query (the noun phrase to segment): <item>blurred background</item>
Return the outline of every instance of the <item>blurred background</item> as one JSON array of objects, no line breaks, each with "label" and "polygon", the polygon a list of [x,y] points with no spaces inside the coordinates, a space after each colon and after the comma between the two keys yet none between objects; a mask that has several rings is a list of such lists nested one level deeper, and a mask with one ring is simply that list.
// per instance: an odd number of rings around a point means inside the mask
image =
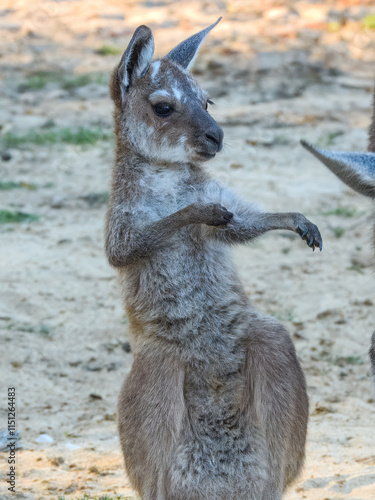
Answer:
[{"label": "blurred background", "polygon": [[[311,405],[306,467],[300,481],[287,493],[286,499],[373,499],[375,495],[375,406],[367,353],[375,323],[371,236],[371,202],[351,191],[299,145],[301,137],[325,148],[366,150],[375,72],[375,8],[373,0],[299,1],[39,0],[0,0],[0,386],[0,429],[6,426],[7,386],[15,386],[18,425],[21,435],[18,454],[16,499],[101,499],[135,498],[124,472],[116,428],[116,400],[122,382],[131,367],[131,355],[127,327],[114,270],[108,266],[103,249],[103,229],[113,155],[112,106],[108,94],[108,78],[138,25],[147,24],[154,32],[157,58],[164,56],[174,45],[223,16],[223,20],[208,36],[192,71],[216,104],[211,112],[225,131],[225,150],[207,166],[214,176],[269,211],[300,211],[319,226],[324,240],[323,253],[313,252],[295,235],[277,231],[234,253],[247,294],[258,308],[280,319],[290,331],[307,379]],[[5,479],[8,468],[6,452],[0,453],[0,499],[9,499]]]}]

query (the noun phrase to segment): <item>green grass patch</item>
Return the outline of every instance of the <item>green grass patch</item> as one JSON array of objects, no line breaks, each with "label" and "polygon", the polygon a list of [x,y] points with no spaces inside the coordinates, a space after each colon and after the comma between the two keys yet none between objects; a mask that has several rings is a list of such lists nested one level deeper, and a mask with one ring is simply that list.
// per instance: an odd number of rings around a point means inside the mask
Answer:
[{"label": "green grass patch", "polygon": [[86,195],[80,196],[80,199],[84,200],[90,207],[101,206],[99,205],[107,204],[109,200],[109,192],[105,191],[105,192],[90,193]]},{"label": "green grass patch", "polygon": [[326,211],[322,211],[321,214],[327,216],[333,215],[345,218],[349,218],[353,217],[357,214],[357,210],[355,207],[347,206],[341,206],[343,207],[338,207],[335,209],[330,210]]},{"label": "green grass patch", "polygon": [[339,31],[342,27],[342,22],[338,21],[332,21],[328,23],[327,28],[328,32],[331,33],[335,33]]},{"label": "green grass patch", "polygon": [[35,184],[22,181],[18,182],[12,181],[6,181],[4,182],[0,181],[0,190],[11,190],[13,189],[24,188],[28,190],[36,190],[37,186]]},{"label": "green grass patch", "polygon": [[361,274],[363,274],[363,267],[361,264],[357,263],[353,264],[349,267],[345,268],[349,271],[353,271],[357,272]]},{"label": "green grass patch", "polygon": [[338,131],[334,132],[331,132],[319,137],[317,141],[317,145],[320,147],[325,148],[333,145],[335,141],[336,138],[344,134],[342,131]]},{"label": "green grass patch", "polygon": [[88,85],[88,84],[93,83],[103,84],[107,85],[109,80],[108,75],[99,73],[90,73],[68,76],[58,72],[37,72],[30,75],[24,82],[19,85],[19,91],[23,92],[39,90],[43,89],[48,83],[58,83],[64,90],[70,90]]},{"label": "green grass patch", "polygon": [[344,357],[340,356],[334,359],[334,364],[335,364],[341,367],[345,367],[349,365],[363,365],[364,361],[362,360],[361,356],[350,356]]},{"label": "green grass patch", "polygon": [[290,310],[282,311],[278,311],[270,310],[272,311],[267,311],[269,314],[273,316],[280,321],[287,322],[291,322],[295,320],[295,314],[294,312],[291,308]]},{"label": "green grass patch", "polygon": [[28,183],[24,181],[0,181],[0,190],[9,190],[23,188],[28,190],[33,191],[37,190],[39,187],[46,188],[50,188],[54,187],[54,183],[47,183],[40,186],[37,185],[33,183]]},{"label": "green grass patch", "polygon": [[116,47],[111,45],[103,44],[100,48],[96,50],[96,53],[103,56],[112,55],[118,55],[122,53],[122,50]]},{"label": "green grass patch", "polygon": [[7,210],[0,210],[0,224],[14,223],[31,222],[37,221],[39,218],[39,216],[35,214],[31,214],[22,212],[14,212]]},{"label": "green grass patch", "polygon": [[340,226],[337,226],[332,228],[332,231],[336,239],[337,238],[341,238],[345,234],[345,230],[344,228]]},{"label": "green grass patch", "polygon": [[11,132],[8,132],[2,136],[1,141],[5,148],[14,148],[26,144],[33,144],[41,146],[51,144],[64,143],[78,145],[91,145],[103,140],[105,141],[110,139],[113,135],[96,128],[87,128],[81,127],[77,129],[63,128],[54,128],[46,130],[32,130],[24,134],[15,134]]},{"label": "green grass patch", "polygon": [[106,85],[108,84],[108,76],[103,74],[95,74],[97,75],[89,74],[83,74],[72,77],[64,79],[62,84],[62,88],[66,90],[70,90],[88,85],[92,83],[96,83]]},{"label": "green grass patch", "polygon": [[41,90],[49,83],[61,82],[63,79],[62,73],[56,72],[47,72],[40,71],[42,72],[36,72],[31,74],[24,82],[20,84],[19,89],[22,92],[33,90]]},{"label": "green grass patch", "polygon": [[46,337],[51,336],[52,332],[51,328],[47,325],[43,323],[41,323],[37,325],[32,326],[34,325],[22,324],[24,325],[9,324],[7,327],[8,330],[16,330],[28,333],[36,333]]},{"label": "green grass patch", "polygon": [[286,145],[290,144],[290,141],[287,136],[281,134],[279,135],[275,135],[274,140],[274,144],[279,145]]},{"label": "green grass patch", "polygon": [[333,233],[336,238],[340,238],[344,235],[345,231],[345,229],[339,226],[337,226],[332,228]]},{"label": "green grass patch", "polygon": [[375,30],[375,14],[368,14],[363,20],[363,27],[366,29]]}]

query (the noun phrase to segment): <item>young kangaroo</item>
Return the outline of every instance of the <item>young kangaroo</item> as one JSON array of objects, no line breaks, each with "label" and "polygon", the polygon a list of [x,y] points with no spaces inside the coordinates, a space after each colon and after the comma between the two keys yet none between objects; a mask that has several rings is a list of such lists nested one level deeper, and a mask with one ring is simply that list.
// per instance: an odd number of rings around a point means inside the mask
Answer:
[{"label": "young kangaroo", "polygon": [[[368,152],[359,152],[329,151],[316,148],[305,141],[301,141],[302,145],[313,154],[329,168],[333,173],[354,190],[375,200],[375,90],[374,88],[372,121],[369,130],[369,139]],[[370,351],[370,356],[373,378],[375,383],[375,331],[372,336],[372,341]],[[375,230],[374,232],[374,245],[375,243]]]},{"label": "young kangaroo", "polygon": [[308,405],[304,376],[297,360],[293,344],[286,330],[272,318],[261,314],[250,305],[232,262],[230,245],[251,241],[267,231],[281,229],[295,231],[313,248],[322,246],[321,236],[316,226],[299,213],[262,213],[210,178],[201,164],[222,150],[223,132],[207,111],[209,100],[188,71],[201,43],[216,23],[181,43],[164,58],[152,62],[154,44],[151,29],[139,26],[112,77],[110,88],[115,107],[114,116],[117,145],[106,231],[106,250],[110,264],[118,269],[129,321],[134,362],[120,394],[118,410],[119,432],[129,481],[143,500],[278,500],[300,471],[304,460]]}]

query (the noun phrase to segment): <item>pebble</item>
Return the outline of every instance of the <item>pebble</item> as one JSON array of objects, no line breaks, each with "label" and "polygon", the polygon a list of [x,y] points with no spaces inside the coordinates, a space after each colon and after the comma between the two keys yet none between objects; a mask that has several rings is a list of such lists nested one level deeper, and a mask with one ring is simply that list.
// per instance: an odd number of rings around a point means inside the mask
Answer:
[{"label": "pebble", "polygon": [[91,400],[101,400],[103,399],[102,396],[96,393],[91,393],[89,396]]},{"label": "pebble", "polygon": [[62,208],[64,205],[64,198],[59,196],[54,198],[53,199],[50,205],[51,208],[58,209]]},{"label": "pebble", "polygon": [[57,466],[59,466],[63,464],[64,462],[64,458],[60,456],[61,457],[57,457],[51,460],[52,465]]},{"label": "pebble", "polygon": [[12,156],[9,152],[5,151],[3,152],[1,152],[1,160],[3,161],[7,161],[11,160]]},{"label": "pebble", "polygon": [[82,448],[79,445],[68,442],[66,444],[65,442],[65,447],[68,449],[74,450]]},{"label": "pebble", "polygon": [[124,342],[122,345],[122,351],[123,349],[126,353],[130,353],[131,351],[131,347],[129,342]]},{"label": "pebble", "polygon": [[50,435],[46,434],[40,434],[35,440],[36,443],[41,444],[49,444],[54,442],[54,440]]}]

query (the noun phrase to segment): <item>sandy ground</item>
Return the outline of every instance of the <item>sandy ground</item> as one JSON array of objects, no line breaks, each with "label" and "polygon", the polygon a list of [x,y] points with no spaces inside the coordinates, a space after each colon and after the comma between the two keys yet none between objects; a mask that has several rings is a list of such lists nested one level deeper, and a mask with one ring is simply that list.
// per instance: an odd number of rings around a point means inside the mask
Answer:
[{"label": "sandy ground", "polygon": [[[212,113],[225,130],[225,150],[207,166],[212,173],[247,198],[273,211],[301,211],[318,225],[324,238],[324,252],[312,252],[296,236],[276,231],[235,252],[235,257],[247,294],[260,309],[278,317],[289,328],[306,376],[311,406],[306,464],[302,477],[288,492],[285,499],[375,499],[375,405],[367,352],[375,321],[374,277],[371,254],[371,202],[351,192],[298,144],[301,137],[330,148],[365,149],[375,60],[375,30],[364,29],[364,18],[375,11],[370,2],[280,2],[272,1],[190,2],[98,0],[94,1],[2,0],[0,7],[0,125],[2,137],[82,126],[111,134],[111,106],[105,81],[120,55],[101,55],[95,52],[105,44],[123,50],[136,26],[146,22],[154,31],[157,55],[164,55],[174,44],[223,15],[224,19],[208,39],[194,68],[198,79],[217,104]],[[6,488],[7,453],[0,453],[0,498],[52,499],[125,495],[134,498],[123,469],[116,428],[116,398],[131,364],[131,354],[126,352],[127,326],[114,271],[107,264],[103,249],[103,225],[114,141],[102,140],[88,146],[59,143],[52,145],[21,144],[14,148],[3,144],[0,181],[22,182],[24,187],[0,191],[0,209],[38,214],[39,221],[0,225],[0,327],[1,349],[0,381],[1,395],[0,428],[6,426],[7,386],[15,386],[18,423],[23,447],[17,454],[17,494],[11,497]],[[25,82],[45,71],[61,74],[39,89],[25,87]],[[105,75],[87,85],[64,88],[63,82],[83,74]],[[39,443],[41,433],[50,436],[54,442]]]}]

